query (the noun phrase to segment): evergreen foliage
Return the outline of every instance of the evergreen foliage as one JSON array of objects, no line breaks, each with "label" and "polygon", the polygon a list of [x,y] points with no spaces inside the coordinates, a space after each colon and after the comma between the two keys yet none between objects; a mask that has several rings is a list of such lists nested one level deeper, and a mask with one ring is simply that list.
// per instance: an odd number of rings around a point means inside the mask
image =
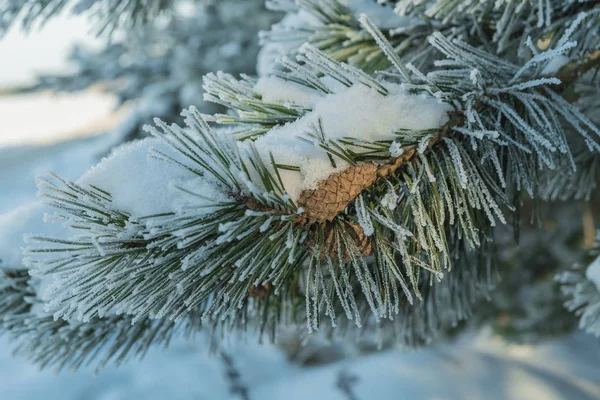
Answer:
[{"label": "evergreen foliage", "polygon": [[[174,207],[140,215],[135,202],[154,193],[138,192],[125,208],[119,194],[84,179],[72,183],[50,173],[37,182],[41,195],[57,212],[51,219],[76,232],[70,237],[30,236],[25,262],[34,279],[28,280],[23,270],[6,272],[1,288],[2,329],[18,339],[18,350],[42,366],[76,367],[90,360],[101,366],[111,359],[121,361],[131,354],[143,354],[150,345],[166,343],[178,328],[190,334],[206,327],[223,339],[243,329],[275,341],[281,326],[304,325],[308,334],[321,330],[335,339],[345,337],[411,346],[423,345],[449,333],[488,300],[504,271],[497,264],[498,231],[510,224],[518,239],[523,205],[532,201],[540,207],[549,200],[589,199],[596,186],[600,143],[597,72],[600,66],[600,2],[561,1],[400,1],[375,13],[371,1],[314,0],[268,1],[268,6],[288,13],[282,22],[261,35],[265,48],[282,56],[267,78],[211,72],[204,77],[204,98],[227,109],[226,113],[202,114],[195,106],[183,111],[185,125],[169,124],[159,119],[145,129],[156,139],[148,139],[150,162],[169,166]],[[355,93],[384,106],[399,100],[444,114],[434,128],[394,128],[390,134],[377,136],[386,120],[383,115],[367,115],[370,130],[360,137],[333,132],[342,123],[323,110],[351,107],[340,102]],[[577,272],[562,274],[562,291],[571,298],[566,306],[582,314],[581,327],[598,334],[600,292]],[[317,182],[298,183],[320,159],[329,173]],[[39,294],[39,279],[51,282],[45,298]],[[114,157],[135,161],[135,155],[125,152]],[[294,157],[293,151],[303,152],[304,160]],[[110,158],[102,167],[111,171]]]},{"label": "evergreen foliage", "polygon": [[0,5],[0,35],[6,33],[11,26],[19,24],[25,29],[30,29],[36,27],[64,11],[74,14],[89,14],[90,18],[96,20],[96,30],[100,33],[111,33],[117,28],[129,28],[146,22],[173,6],[174,0],[46,0],[1,0]]},{"label": "evergreen foliage", "polygon": [[[579,328],[600,338],[600,281],[599,277],[600,263],[600,258],[598,257],[600,246],[598,240],[595,246],[589,253],[587,260],[590,265],[575,264],[571,270],[562,273],[556,277],[561,286],[562,291],[568,300],[565,304],[567,308],[580,318]],[[600,239],[600,232],[597,232],[597,240]]]}]

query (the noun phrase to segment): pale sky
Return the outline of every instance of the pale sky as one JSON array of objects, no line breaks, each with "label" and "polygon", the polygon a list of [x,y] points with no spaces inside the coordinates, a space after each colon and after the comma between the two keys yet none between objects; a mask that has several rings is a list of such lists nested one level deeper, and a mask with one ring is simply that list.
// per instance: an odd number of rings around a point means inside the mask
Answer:
[{"label": "pale sky", "polygon": [[83,16],[76,17],[61,15],[52,19],[41,29],[28,33],[23,32],[15,26],[5,36],[0,38],[0,88],[12,87],[32,83],[37,72],[64,72],[68,65],[66,59],[73,44],[78,43],[83,43],[93,46],[101,46],[102,40],[89,33],[91,24]]}]

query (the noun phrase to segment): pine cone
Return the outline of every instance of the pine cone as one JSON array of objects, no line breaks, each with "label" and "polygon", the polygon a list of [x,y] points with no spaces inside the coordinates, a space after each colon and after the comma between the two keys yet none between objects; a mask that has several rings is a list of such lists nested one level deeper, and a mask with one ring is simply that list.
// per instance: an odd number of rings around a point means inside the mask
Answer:
[{"label": "pine cone", "polygon": [[371,162],[353,166],[337,173],[332,174],[326,179],[319,182],[316,189],[305,190],[301,193],[297,203],[304,211],[302,223],[319,223],[331,221],[347,207],[347,205],[359,195],[363,189],[373,184],[377,178],[377,174],[378,164]]}]

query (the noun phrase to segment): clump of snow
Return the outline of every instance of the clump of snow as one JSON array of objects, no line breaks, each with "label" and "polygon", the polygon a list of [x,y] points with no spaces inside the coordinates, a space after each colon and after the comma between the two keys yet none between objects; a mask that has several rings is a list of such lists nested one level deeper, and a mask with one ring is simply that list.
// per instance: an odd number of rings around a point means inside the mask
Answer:
[{"label": "clump of snow", "polygon": [[324,129],[330,138],[336,139],[344,137],[349,137],[371,141],[376,140],[391,140],[395,138],[394,132],[399,129],[416,130],[424,130],[438,128],[448,121],[448,113],[451,107],[426,94],[413,95],[406,92],[400,85],[390,84],[386,86],[390,92],[387,96],[363,85],[355,85],[343,91],[329,96],[316,104],[315,113],[323,119]]},{"label": "clump of snow", "polygon": [[[118,147],[109,157],[105,158],[97,165],[86,172],[77,182],[80,186],[93,185],[111,194],[113,208],[129,213],[134,217],[141,217],[163,213],[180,211],[188,206],[203,207],[208,212],[211,206],[227,200],[227,196],[217,188],[215,183],[206,177],[198,177],[192,176],[180,166],[164,160],[157,160],[151,156],[151,150],[157,150],[180,162],[185,162],[182,156],[175,152],[162,140],[154,138],[148,138]],[[197,194],[193,199],[183,193],[180,188],[189,193]]]},{"label": "clump of snow", "polygon": [[587,279],[593,282],[600,291],[600,256],[599,256],[589,265],[586,271],[586,275]]},{"label": "clump of snow", "polygon": [[287,104],[291,104],[308,107],[313,105],[321,96],[320,92],[302,85],[273,76],[264,76],[259,79],[253,89],[262,96],[262,100],[268,103]]},{"label": "clump of snow", "polygon": [[[348,163],[334,156],[335,168],[331,163],[327,153],[316,144],[307,141],[308,134],[315,134],[320,123],[327,140],[338,140],[344,138],[350,138],[367,141],[394,140],[399,129],[416,130],[437,129],[447,122],[451,107],[426,94],[409,94],[400,85],[386,84],[389,95],[382,95],[374,89],[358,84],[314,100],[313,111],[294,122],[274,128],[253,143],[264,161],[269,165],[271,153],[277,163],[299,167],[300,171],[282,170],[280,172],[286,190],[293,199],[297,199],[303,190],[316,187],[317,183],[332,174],[348,167]],[[269,89],[275,91],[282,89],[276,85],[270,85]]]},{"label": "clump of snow", "polygon": [[477,68],[473,68],[470,73],[470,78],[472,83],[475,85],[478,83],[481,76],[480,72]]},{"label": "clump of snow", "polygon": [[390,149],[389,149],[391,157],[399,157],[403,152],[403,148],[401,144],[401,143],[395,141],[390,145]]},{"label": "clump of snow", "polygon": [[[181,189],[188,193],[192,193],[193,197],[185,195],[179,197],[179,193],[173,193],[172,198],[172,204],[178,211],[182,211],[189,207],[194,207],[194,214],[199,215],[210,212],[216,206],[220,203],[227,202],[231,200],[226,193],[220,190],[217,183],[210,179],[211,175],[189,177],[188,173],[185,180],[174,186],[177,189]],[[153,161],[156,162],[165,162],[163,161]],[[179,169],[179,174],[181,173],[181,169]]]},{"label": "clump of snow", "polygon": [[561,68],[569,62],[569,58],[564,55],[557,55],[556,57],[552,58],[548,64],[542,70],[541,74],[545,76],[555,75]]},{"label": "clump of snow", "polygon": [[21,250],[24,246],[23,236],[31,233],[55,236],[59,237],[64,235],[67,229],[58,223],[44,223],[44,214],[52,211],[40,201],[35,201],[21,206],[0,215],[0,267],[9,268],[22,268],[23,266]]},{"label": "clump of snow", "polygon": [[388,209],[392,211],[396,209],[399,198],[395,191],[391,190],[390,189],[383,197],[380,202],[381,206]]},{"label": "clump of snow", "polygon": [[177,182],[181,176],[182,168],[171,163],[150,159],[148,152],[150,148],[155,148],[165,152],[170,152],[168,148],[161,140],[150,138],[124,145],[116,149],[109,157],[105,158],[96,166],[87,171],[76,183],[83,185],[94,185],[112,194],[112,203],[116,209],[127,212],[134,216],[143,216],[174,211],[173,194],[169,182]]}]

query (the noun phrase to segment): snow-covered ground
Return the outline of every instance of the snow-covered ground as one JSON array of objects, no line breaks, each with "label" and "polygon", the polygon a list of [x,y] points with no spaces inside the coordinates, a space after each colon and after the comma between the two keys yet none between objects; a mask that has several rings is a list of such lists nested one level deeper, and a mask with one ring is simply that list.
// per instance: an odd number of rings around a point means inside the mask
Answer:
[{"label": "snow-covered ground", "polygon": [[[599,344],[582,333],[562,340],[550,342],[534,347],[507,347],[486,337],[464,337],[456,343],[408,353],[391,351],[345,360],[322,366],[302,368],[288,361],[275,346],[243,345],[232,348],[230,352],[242,383],[249,388],[249,398],[265,400],[350,400],[338,387],[341,377],[345,375],[354,379],[350,386],[355,398],[361,400],[395,400],[400,399],[437,400],[596,400],[600,398]],[[150,352],[143,361],[105,369],[94,377],[89,369],[55,375],[47,371],[39,372],[36,368],[8,356],[6,342],[0,340],[0,384],[3,399],[26,400],[122,400],[135,399],[156,400],[241,399],[229,392],[230,383],[226,378],[227,367],[218,357],[207,355],[202,340],[192,343],[178,342],[165,351],[158,349]]]},{"label": "snow-covered ground", "polygon": [[[59,94],[50,92],[14,95],[15,96],[0,96],[0,115],[3,123],[0,129],[0,146],[10,146],[56,142],[79,135],[84,135],[95,130],[101,131],[113,123],[112,112],[117,100],[112,96],[91,91],[82,93],[70,94]],[[56,114],[63,115],[63,120],[60,125],[47,124],[48,117]]]}]

